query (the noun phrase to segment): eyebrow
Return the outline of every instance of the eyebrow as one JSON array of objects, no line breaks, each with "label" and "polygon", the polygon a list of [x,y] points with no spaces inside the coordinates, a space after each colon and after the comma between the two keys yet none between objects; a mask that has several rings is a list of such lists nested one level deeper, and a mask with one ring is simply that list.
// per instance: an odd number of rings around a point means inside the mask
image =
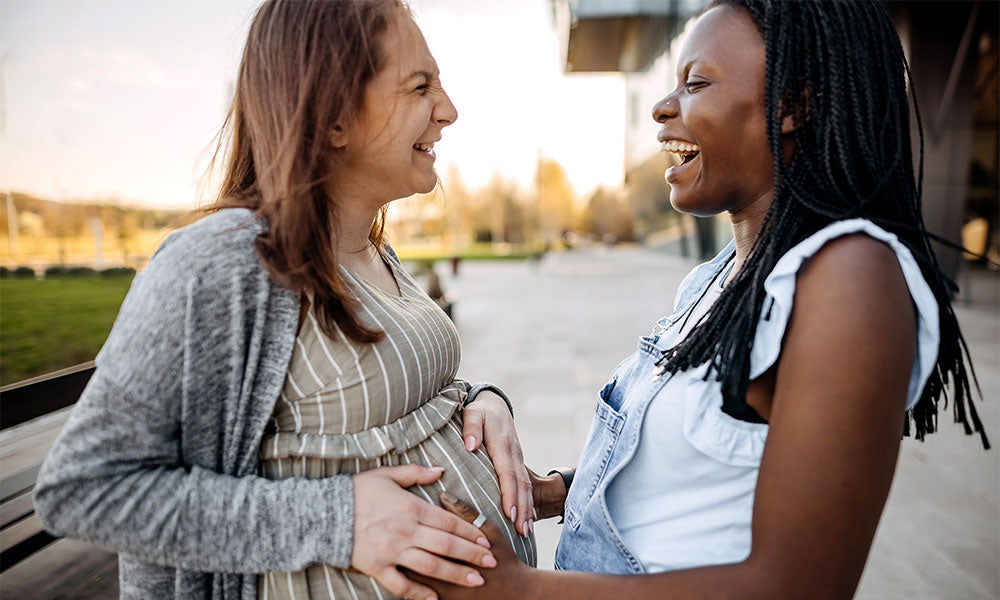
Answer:
[{"label": "eyebrow", "polygon": [[707,60],[703,55],[697,55],[676,70],[676,75],[681,76],[687,76],[696,64],[710,75],[716,75],[718,72],[717,64],[710,59]]},{"label": "eyebrow", "polygon": [[413,79],[417,77],[424,77],[428,81],[434,80],[435,76],[432,72],[423,70],[419,70],[413,72],[403,79],[403,82],[408,82]]},{"label": "eyebrow", "polygon": [[692,66],[696,63],[701,62],[701,56],[696,56],[677,69],[677,74],[685,74],[689,72]]}]

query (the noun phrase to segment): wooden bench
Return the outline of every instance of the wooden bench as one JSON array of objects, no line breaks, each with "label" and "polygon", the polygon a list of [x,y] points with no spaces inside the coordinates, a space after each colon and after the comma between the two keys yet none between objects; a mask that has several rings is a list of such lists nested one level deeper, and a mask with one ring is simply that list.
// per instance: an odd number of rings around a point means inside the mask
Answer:
[{"label": "wooden bench", "polygon": [[94,370],[94,364],[90,362],[46,375],[0,388],[0,572],[5,571],[57,539],[45,532],[34,512],[31,496],[39,470],[44,459],[69,415],[72,406],[77,400]]}]

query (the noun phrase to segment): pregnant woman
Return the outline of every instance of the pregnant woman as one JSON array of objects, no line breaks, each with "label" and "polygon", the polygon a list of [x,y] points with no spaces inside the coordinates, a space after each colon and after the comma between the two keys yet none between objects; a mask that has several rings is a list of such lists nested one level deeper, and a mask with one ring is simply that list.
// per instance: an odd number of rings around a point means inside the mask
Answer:
[{"label": "pregnant woman", "polygon": [[431,190],[436,184],[434,144],[458,114],[440,84],[437,66],[407,9],[396,0],[310,1],[274,0],[260,7],[250,29],[222,142],[228,160],[218,201],[199,212],[200,219],[170,235],[135,281],[97,361],[97,370],[40,472],[34,500],[46,528],[58,534],[83,538],[119,553],[121,598],[352,598],[429,597],[433,591],[404,577],[399,567],[466,587],[483,583],[480,570],[497,564],[481,531],[435,504],[442,490],[464,497],[497,524],[521,561],[535,562],[531,492],[507,401],[491,386],[454,379],[461,359],[458,335],[450,320],[413,282],[381,235],[385,206],[392,200]]}]

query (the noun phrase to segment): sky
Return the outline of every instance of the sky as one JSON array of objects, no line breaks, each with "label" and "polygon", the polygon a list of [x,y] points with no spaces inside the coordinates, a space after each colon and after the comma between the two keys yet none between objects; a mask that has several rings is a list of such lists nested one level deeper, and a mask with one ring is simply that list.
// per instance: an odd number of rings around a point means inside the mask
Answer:
[{"label": "sky", "polygon": [[[216,133],[224,118],[247,29],[259,0],[0,0],[0,192],[19,191],[63,201],[98,199],[159,208],[193,207]],[[566,170],[577,194],[586,195],[599,185],[619,186],[624,174],[625,79],[617,75],[563,75],[550,0],[411,0],[410,5],[440,68],[443,85],[458,108],[459,117],[436,146],[439,173],[445,178],[453,162],[468,188],[483,186],[497,173],[530,187],[538,155],[557,160]]]}]

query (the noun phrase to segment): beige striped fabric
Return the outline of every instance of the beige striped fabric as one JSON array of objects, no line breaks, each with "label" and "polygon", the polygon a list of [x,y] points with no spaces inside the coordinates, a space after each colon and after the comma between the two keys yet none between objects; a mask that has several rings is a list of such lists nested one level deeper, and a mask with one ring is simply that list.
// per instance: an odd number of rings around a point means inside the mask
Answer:
[{"label": "beige striped fabric", "polygon": [[[488,455],[482,450],[467,453],[462,442],[462,403],[470,384],[454,378],[460,361],[460,342],[454,325],[399,264],[388,260],[401,294],[397,297],[340,267],[345,280],[362,305],[358,315],[366,325],[386,331],[386,338],[375,344],[356,344],[339,331],[334,339],[323,334],[311,309],[300,329],[282,391],[261,445],[262,475],[272,479],[291,477],[320,478],[363,471],[381,466],[415,463],[446,468],[443,477],[434,485],[409,487],[410,491],[435,505],[444,489],[473,503],[485,516],[499,525],[521,559],[534,566],[537,554],[533,536],[519,536],[501,510],[497,478]],[[267,573],[259,576],[258,596],[267,600],[344,598],[352,600],[397,598],[368,576],[317,563],[295,573]]]}]

